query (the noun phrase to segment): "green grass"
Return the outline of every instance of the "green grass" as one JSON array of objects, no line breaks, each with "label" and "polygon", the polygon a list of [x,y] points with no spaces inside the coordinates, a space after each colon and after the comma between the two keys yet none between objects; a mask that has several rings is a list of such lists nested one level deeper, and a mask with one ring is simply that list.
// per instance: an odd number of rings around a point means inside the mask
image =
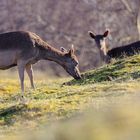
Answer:
[{"label": "green grass", "polygon": [[80,84],[84,85],[85,84],[91,84],[96,82],[109,81],[119,81],[117,80],[124,81],[130,79],[136,79],[140,77],[140,57],[139,55],[135,55],[135,56],[127,58],[128,59],[122,59],[117,61],[112,64],[107,65],[102,67],[95,70],[90,71],[83,74],[83,80],[79,81],[73,80],[66,83],[65,84],[69,85]]},{"label": "green grass", "polygon": [[[56,122],[64,120],[65,123],[58,125],[58,130],[60,127],[60,134],[65,137],[66,133],[70,138],[72,134],[67,134],[69,132],[61,131],[62,130],[69,127],[73,128],[74,122],[78,127],[79,133],[77,137],[82,133],[80,128],[80,124],[87,125],[87,131],[90,127],[95,128],[97,127],[90,125],[88,129],[87,121],[92,122],[95,118],[96,125],[102,130],[99,132],[110,135],[105,131],[110,131],[110,128],[105,129],[106,124],[104,119],[101,118],[103,117],[107,118],[107,122],[110,123],[114,117],[111,112],[116,113],[110,110],[113,106],[119,106],[119,116],[124,111],[125,117],[127,117],[127,113],[129,109],[133,109],[131,105],[135,104],[135,102],[139,109],[139,103],[134,99],[139,99],[140,83],[140,55],[135,56],[119,60],[113,63],[94,70],[83,73],[83,80],[77,81],[69,79],[71,78],[52,79],[44,78],[44,76],[38,80],[36,80],[36,90],[30,89],[29,81],[25,80],[25,86],[26,90],[25,94],[27,102],[26,104],[20,104],[19,99],[20,95],[19,84],[18,79],[15,77],[5,76],[3,81],[2,74],[0,81],[0,136],[3,136],[3,138],[10,135],[10,137],[16,135],[25,130],[28,131],[42,130],[42,127],[48,126],[52,124],[56,125]],[[74,116],[90,110],[89,108],[93,109],[87,113],[92,112],[89,118],[80,117],[80,121],[71,120]],[[139,117],[139,110],[135,110],[135,115],[137,111]],[[51,135],[55,134],[52,128]],[[65,120],[70,120],[71,124],[70,124]],[[80,122],[86,120],[85,124]],[[118,117],[117,122],[121,121]],[[111,116],[109,120],[107,115]],[[103,131],[100,125],[103,125]],[[131,117],[128,116],[131,122]],[[88,119],[93,117],[94,119]],[[103,120],[103,123],[99,122]],[[45,130],[49,130],[47,127]],[[60,140],[57,137],[56,140]]]}]

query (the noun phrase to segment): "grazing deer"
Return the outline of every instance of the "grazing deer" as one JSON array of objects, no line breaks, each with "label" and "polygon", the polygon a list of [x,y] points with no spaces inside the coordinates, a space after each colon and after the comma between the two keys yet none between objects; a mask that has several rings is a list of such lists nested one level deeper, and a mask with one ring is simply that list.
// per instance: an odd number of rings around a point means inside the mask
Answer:
[{"label": "grazing deer", "polygon": [[109,33],[108,29],[107,31],[103,32],[105,33],[100,35],[95,35],[93,32],[89,31],[89,33],[90,37],[94,39],[97,46],[100,50],[100,55],[103,60],[107,63],[109,63],[112,57],[113,58],[122,58],[126,56],[131,56],[135,54],[140,53],[140,41],[135,42],[124,46],[116,47],[112,49],[108,50],[105,40]]},{"label": "grazing deer", "polygon": [[42,59],[47,60],[53,61],[57,63],[63,67],[68,73],[76,79],[80,79],[81,77],[78,66],[78,62],[77,58],[74,53],[74,47],[73,47],[68,51],[62,47],[60,51],[56,49],[49,45],[38,36],[34,33],[26,31],[17,31],[15,32],[11,32],[0,34],[0,69],[4,70],[12,67],[17,66],[20,80],[22,95],[23,97],[24,93],[24,72],[25,68],[29,77],[32,89],[33,87],[34,89],[34,82],[33,77],[32,64],[33,64]]}]

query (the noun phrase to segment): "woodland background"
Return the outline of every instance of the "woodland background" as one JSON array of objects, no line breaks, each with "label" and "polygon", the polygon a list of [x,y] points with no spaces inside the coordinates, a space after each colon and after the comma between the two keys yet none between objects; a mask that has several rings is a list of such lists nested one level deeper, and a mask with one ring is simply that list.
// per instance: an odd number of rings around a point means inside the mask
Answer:
[{"label": "woodland background", "polygon": [[[101,60],[99,56],[99,51],[96,47],[94,42],[95,41],[89,38],[88,31],[91,30],[96,33],[103,33],[106,29],[110,29],[110,34],[107,41],[110,48],[120,46],[134,41],[139,40],[140,28],[140,0],[0,0],[0,33],[11,31],[20,30],[28,30],[34,32],[50,44],[58,49],[62,46],[69,49],[72,43],[76,49],[76,53],[80,62],[80,68],[81,72],[101,66],[103,62]],[[52,75],[61,76],[66,74],[64,70],[58,65],[52,62],[46,61],[42,61],[34,66],[38,70],[46,71],[46,75]]]}]

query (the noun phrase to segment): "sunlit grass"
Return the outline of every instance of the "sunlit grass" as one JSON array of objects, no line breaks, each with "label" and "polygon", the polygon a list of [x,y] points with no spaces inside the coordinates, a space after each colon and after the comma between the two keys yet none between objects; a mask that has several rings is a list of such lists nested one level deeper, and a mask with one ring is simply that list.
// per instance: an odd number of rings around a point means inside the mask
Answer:
[{"label": "sunlit grass", "polygon": [[[63,78],[51,79],[41,74],[40,77],[38,72],[35,79],[36,90],[31,90],[29,81],[27,77],[25,79],[25,90],[26,104],[20,104],[19,100],[20,94],[20,87],[18,78],[18,74],[4,74],[0,76],[0,135],[6,136],[7,135],[14,136],[21,133],[25,130],[28,131],[42,130],[42,134],[43,132],[42,127],[48,131],[49,129],[45,127],[51,125],[49,124],[54,124],[59,131],[52,129],[50,133],[52,135],[60,136],[53,140],[66,139],[76,139],[85,140],[86,134],[81,134],[84,130],[89,136],[89,140],[93,138],[96,139],[103,139],[104,136],[109,139],[113,138],[109,135],[115,134],[115,131],[121,131],[121,127],[120,123],[116,128],[112,123],[111,125],[113,119],[121,123],[128,123],[122,120],[121,120],[120,116],[124,114],[124,118],[128,116],[128,120],[133,123],[133,120],[131,120],[129,109],[130,107],[130,111],[135,103],[136,109],[140,108],[137,99],[139,99],[140,83],[139,75],[140,69],[139,64],[140,56],[135,56],[130,58],[122,60],[117,61],[112,64],[103,67],[96,70],[84,73],[84,79],[80,81],[71,81],[71,78]],[[87,114],[91,115],[86,117],[87,118],[82,117],[78,119],[79,121],[69,119],[76,115],[81,114],[86,111],[89,110]],[[63,119],[67,122],[58,125],[54,122],[62,121]],[[139,111],[135,111],[132,117],[139,116]],[[49,132],[43,135],[46,139]],[[115,107],[119,105],[117,109],[113,110],[112,107]],[[118,114],[119,117],[116,119],[114,114]],[[71,127],[72,131],[70,133],[69,130]],[[97,136],[100,132],[102,135]],[[70,120],[72,121],[68,122],[65,120]],[[63,131],[67,128],[67,132]],[[133,124],[127,126],[131,127]],[[77,128],[78,133],[75,132]],[[75,124],[77,125],[75,130]],[[52,132],[55,130],[57,132]],[[95,129],[98,127],[98,130]],[[41,135],[37,133],[39,136]]]}]

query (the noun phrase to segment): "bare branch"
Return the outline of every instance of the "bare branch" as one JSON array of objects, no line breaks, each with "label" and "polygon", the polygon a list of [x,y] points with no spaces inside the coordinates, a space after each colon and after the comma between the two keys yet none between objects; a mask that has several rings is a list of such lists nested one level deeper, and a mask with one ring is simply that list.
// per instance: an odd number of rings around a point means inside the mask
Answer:
[{"label": "bare branch", "polygon": [[132,13],[133,12],[130,6],[131,5],[129,5],[127,0],[121,0],[123,4],[124,4],[128,11]]}]

